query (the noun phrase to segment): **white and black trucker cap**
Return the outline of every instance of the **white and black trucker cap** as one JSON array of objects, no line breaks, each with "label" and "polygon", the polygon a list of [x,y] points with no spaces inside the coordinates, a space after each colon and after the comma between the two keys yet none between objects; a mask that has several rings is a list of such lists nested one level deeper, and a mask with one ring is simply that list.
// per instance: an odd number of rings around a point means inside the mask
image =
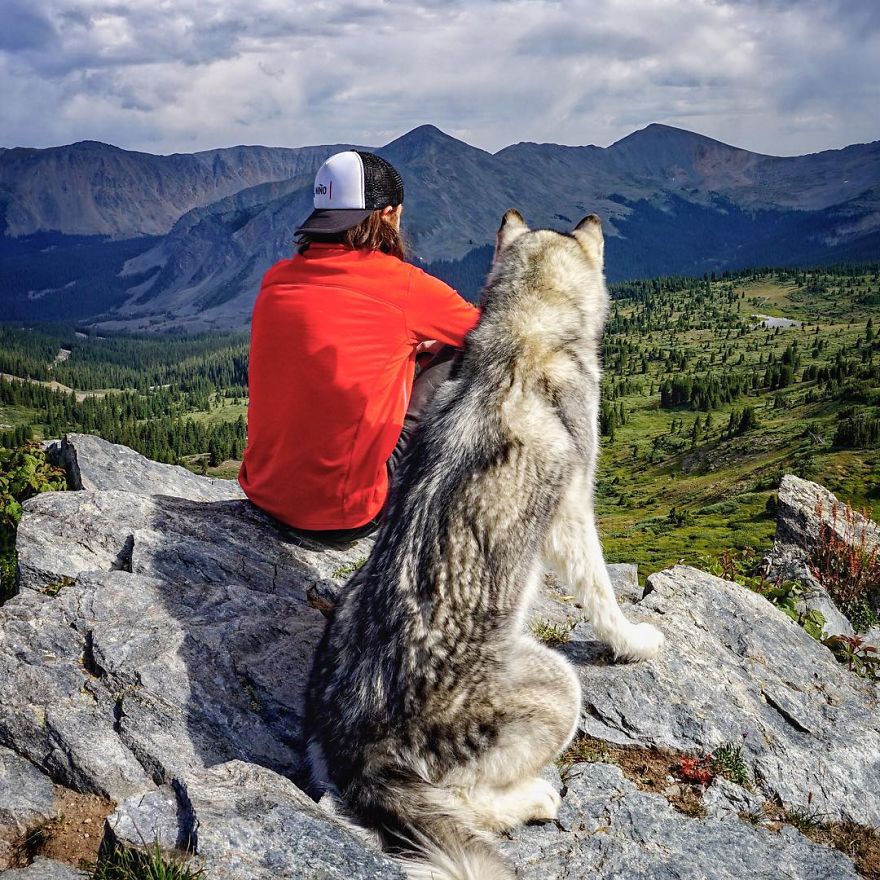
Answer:
[{"label": "white and black trucker cap", "polygon": [[296,232],[327,235],[343,232],[364,220],[375,210],[403,203],[404,188],[401,177],[391,164],[377,155],[368,152],[351,150],[334,154],[321,166],[316,175],[314,189],[314,210]]}]

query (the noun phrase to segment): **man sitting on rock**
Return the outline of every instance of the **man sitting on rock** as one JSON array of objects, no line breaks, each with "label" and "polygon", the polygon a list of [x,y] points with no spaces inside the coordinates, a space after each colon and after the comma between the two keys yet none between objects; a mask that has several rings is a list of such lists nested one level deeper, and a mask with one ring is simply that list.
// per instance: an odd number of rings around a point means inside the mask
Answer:
[{"label": "man sitting on rock", "polygon": [[[389,481],[424,407],[449,371],[452,357],[480,313],[448,286],[405,261],[400,228],[404,187],[399,173],[385,160],[369,152],[347,151],[332,155],[320,168],[315,178],[314,211],[297,231],[298,254],[279,262],[266,273],[253,312],[249,374],[248,442],[238,480],[250,501],[298,531],[328,542],[353,540],[376,530],[387,495]],[[414,382],[418,352],[435,353]]]}]

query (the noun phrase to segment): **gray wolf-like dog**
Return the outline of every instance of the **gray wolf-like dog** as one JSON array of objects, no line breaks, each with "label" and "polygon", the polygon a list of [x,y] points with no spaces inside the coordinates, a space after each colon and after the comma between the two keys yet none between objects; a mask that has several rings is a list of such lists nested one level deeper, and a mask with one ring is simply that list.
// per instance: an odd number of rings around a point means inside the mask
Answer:
[{"label": "gray wolf-like dog", "polygon": [[314,783],[330,789],[344,815],[375,832],[384,848],[399,859],[409,877],[439,880],[505,880],[516,876],[497,851],[490,834],[529,820],[554,819],[561,799],[538,773],[572,741],[582,704],[578,679],[568,662],[527,633],[526,613],[539,584],[542,561],[553,566],[584,608],[597,634],[621,660],[654,658],[665,640],[653,626],[628,622],[618,606],[602,555],[593,509],[594,476],[599,442],[600,340],[609,300],[603,277],[603,237],[599,218],[590,214],[569,234],[528,228],[518,211],[506,212],[497,236],[495,259],[482,298],[482,316],[429,409],[398,472],[385,519],[367,563],[353,577],[320,642],[308,689],[305,728]]}]

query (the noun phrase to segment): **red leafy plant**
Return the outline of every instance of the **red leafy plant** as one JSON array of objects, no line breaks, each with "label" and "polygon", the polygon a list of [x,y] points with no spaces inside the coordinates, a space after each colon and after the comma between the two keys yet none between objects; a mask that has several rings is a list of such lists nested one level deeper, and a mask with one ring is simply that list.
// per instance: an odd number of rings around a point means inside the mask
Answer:
[{"label": "red leafy plant", "polygon": [[685,757],[680,760],[676,769],[679,776],[685,782],[707,786],[714,780],[716,773],[713,768],[713,755],[707,755],[700,757]]},{"label": "red leafy plant", "polygon": [[877,647],[865,643],[864,639],[858,636],[848,636],[840,634],[824,640],[824,644],[834,653],[838,661],[846,665],[849,670],[864,678],[875,681],[880,681],[880,654]]},{"label": "red leafy plant", "polygon": [[837,605],[850,619],[856,630],[864,630],[877,623],[876,608],[880,599],[880,546],[869,538],[868,517],[855,512],[850,505],[832,506],[830,522],[825,519],[822,505],[820,501],[815,509],[820,521],[818,539],[809,558],[813,574],[821,582]]}]

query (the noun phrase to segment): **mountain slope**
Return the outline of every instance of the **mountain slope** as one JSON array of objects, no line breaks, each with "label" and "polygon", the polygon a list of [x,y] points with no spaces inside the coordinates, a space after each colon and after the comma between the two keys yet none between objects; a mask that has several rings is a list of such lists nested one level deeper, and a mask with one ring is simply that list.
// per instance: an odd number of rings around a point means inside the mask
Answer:
[{"label": "mountain slope", "polygon": [[[589,211],[602,215],[607,234],[607,271],[612,280],[669,273],[699,274],[752,264],[819,264],[832,261],[877,259],[880,224],[880,142],[792,158],[758,155],[684,130],[653,124],[606,148],[520,143],[490,155],[426,124],[375,150],[399,167],[406,184],[404,223],[415,258],[473,297],[483,280],[499,218],[508,207],[517,206],[532,225],[569,229]],[[248,320],[261,275],[274,261],[291,253],[294,230],[310,209],[311,178],[321,161],[340,147],[273,148],[241,147],[183,156],[159,157],[135,154],[94,143],[43,151],[10,150],[0,154],[0,193],[7,230],[0,247],[17,251],[14,271],[0,270],[0,305],[5,299],[16,317],[52,311],[139,328],[241,326]],[[37,268],[46,260],[44,233],[48,228],[130,239],[159,232],[159,239],[106,251],[110,268],[99,266],[105,293],[87,298],[90,272],[59,271],[53,284],[43,271],[39,288],[28,282],[28,261]],[[101,250],[92,239],[89,254]],[[69,244],[62,236],[52,247]],[[60,169],[73,169],[65,181]]]},{"label": "mountain slope", "polygon": [[197,153],[160,156],[123,150],[106,144],[88,141],[42,150],[15,148],[0,153],[0,232],[14,238],[39,232],[54,231],[70,235],[104,235],[123,238],[167,233],[182,214],[195,207],[206,205],[261,182],[288,179],[302,173],[314,173],[327,155],[340,147],[269,148],[256,146],[227,148]]}]

